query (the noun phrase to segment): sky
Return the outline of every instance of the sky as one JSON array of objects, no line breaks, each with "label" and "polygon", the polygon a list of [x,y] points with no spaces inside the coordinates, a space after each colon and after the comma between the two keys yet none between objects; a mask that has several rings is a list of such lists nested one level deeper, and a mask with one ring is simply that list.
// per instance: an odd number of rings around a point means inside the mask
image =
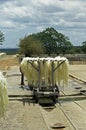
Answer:
[{"label": "sky", "polygon": [[3,45],[0,45],[0,48],[14,48],[18,47],[20,40],[21,39],[30,34],[31,34],[43,31],[44,30],[48,27],[52,27],[58,31],[66,36],[68,36],[73,45],[78,46],[78,45],[82,45],[82,42],[86,41],[86,0],[0,0],[0,30],[4,33],[5,39],[5,40],[3,43]]}]

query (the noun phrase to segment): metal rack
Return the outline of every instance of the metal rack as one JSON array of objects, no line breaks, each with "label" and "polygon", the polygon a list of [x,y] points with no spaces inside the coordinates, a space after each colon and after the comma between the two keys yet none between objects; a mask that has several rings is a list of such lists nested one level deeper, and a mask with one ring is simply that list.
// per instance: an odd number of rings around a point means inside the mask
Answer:
[{"label": "metal rack", "polygon": [[[57,69],[66,61],[64,60],[58,60],[60,61],[58,65],[55,67],[54,65],[54,61],[55,61],[57,60],[52,61],[54,60],[51,60],[51,72],[52,76],[51,74],[52,79],[52,83],[50,84],[52,84],[51,88],[49,88],[45,86],[44,85],[43,89],[40,83],[40,80],[41,70],[40,57],[38,60],[34,59],[35,60],[31,60],[31,59],[27,61],[27,65],[29,62],[33,68],[38,72],[38,86],[37,87],[33,87],[32,92],[33,90],[33,97],[35,101],[35,102],[39,102],[40,100],[41,98],[41,100],[45,98],[47,99],[47,98],[53,101],[52,102],[52,103],[56,103],[57,100],[59,95],[59,89],[57,85],[55,84],[54,83],[54,74]],[[37,67],[32,63],[35,61],[37,61],[37,65],[38,63]],[[47,59],[46,58],[42,61],[45,62],[46,62]]]}]

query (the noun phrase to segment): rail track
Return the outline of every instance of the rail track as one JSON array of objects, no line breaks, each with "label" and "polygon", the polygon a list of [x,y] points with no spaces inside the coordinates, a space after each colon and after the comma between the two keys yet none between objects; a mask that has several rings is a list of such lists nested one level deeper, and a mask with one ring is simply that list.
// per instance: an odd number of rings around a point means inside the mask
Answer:
[{"label": "rail track", "polygon": [[[55,104],[55,106],[53,108],[49,106],[50,107],[46,107],[44,108],[40,106],[39,105],[40,109],[40,110],[42,114],[43,119],[45,122],[48,129],[48,130],[52,130],[56,129],[60,130],[64,128],[64,130],[78,130],[80,129],[85,130],[86,128],[86,123],[85,119],[86,111],[86,107],[85,103],[84,105],[82,104],[83,102],[86,103],[86,96],[84,92],[82,94],[80,91],[81,87],[77,87],[80,86],[84,86],[82,85],[86,86],[83,81],[78,80],[73,78],[74,79],[70,79],[75,81],[74,82],[78,85],[74,87],[76,88],[75,89],[80,93],[72,94],[67,94],[63,91],[61,91],[62,95],[63,96],[59,97],[59,102]],[[82,122],[82,126],[81,124]]]},{"label": "rail track", "polygon": [[[85,92],[82,90],[85,90],[86,86],[86,84],[84,82],[77,79],[73,77],[72,76],[69,80],[70,91],[68,92],[64,90],[61,90],[61,96],[60,96],[58,101],[60,101],[55,104],[55,106],[51,106],[43,107],[39,105],[38,110],[39,108],[39,112],[40,112],[44,122],[47,128],[47,130],[57,130],[55,129],[62,130],[80,130],[78,129],[83,130],[85,130],[86,128],[86,99],[85,101],[86,97]],[[23,104],[24,106],[26,102],[32,101],[32,100],[28,100],[29,98],[29,96],[25,95],[21,97],[21,94],[20,97],[20,101],[22,98]],[[17,95],[13,96],[14,100],[16,97],[19,97],[19,95]],[[10,99],[12,96],[13,95],[9,95]],[[30,102],[32,103],[34,102]]]}]

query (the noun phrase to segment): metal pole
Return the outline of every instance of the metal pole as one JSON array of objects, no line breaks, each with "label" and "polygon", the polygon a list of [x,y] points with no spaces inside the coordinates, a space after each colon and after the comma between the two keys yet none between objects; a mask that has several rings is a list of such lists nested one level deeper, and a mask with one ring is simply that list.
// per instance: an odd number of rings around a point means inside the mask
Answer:
[{"label": "metal pole", "polygon": [[60,61],[62,62],[58,64],[56,68],[54,68],[54,71],[60,67],[65,61],[66,60],[62,61]]}]

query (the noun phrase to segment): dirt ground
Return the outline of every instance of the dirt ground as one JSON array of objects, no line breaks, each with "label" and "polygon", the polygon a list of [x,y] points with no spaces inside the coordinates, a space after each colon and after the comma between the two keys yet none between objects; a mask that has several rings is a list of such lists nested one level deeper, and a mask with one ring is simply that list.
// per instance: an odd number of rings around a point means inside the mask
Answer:
[{"label": "dirt ground", "polygon": [[13,56],[10,55],[8,56],[4,56],[1,58],[0,59],[0,70],[6,70],[10,68],[12,66],[19,65],[19,58],[15,55],[11,55]]}]

